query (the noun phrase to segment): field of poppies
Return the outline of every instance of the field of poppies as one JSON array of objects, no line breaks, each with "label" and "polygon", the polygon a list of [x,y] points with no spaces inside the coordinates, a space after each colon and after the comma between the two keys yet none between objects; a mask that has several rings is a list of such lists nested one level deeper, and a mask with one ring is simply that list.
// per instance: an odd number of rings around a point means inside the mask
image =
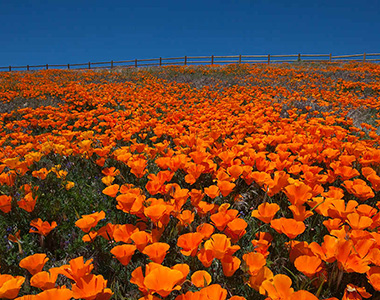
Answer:
[{"label": "field of poppies", "polygon": [[301,63],[291,64],[204,66],[174,66],[151,68],[80,71],[49,70],[29,72],[0,72],[0,298],[25,300],[110,299],[240,300],[245,299],[380,299],[380,98],[380,65],[365,63]]}]

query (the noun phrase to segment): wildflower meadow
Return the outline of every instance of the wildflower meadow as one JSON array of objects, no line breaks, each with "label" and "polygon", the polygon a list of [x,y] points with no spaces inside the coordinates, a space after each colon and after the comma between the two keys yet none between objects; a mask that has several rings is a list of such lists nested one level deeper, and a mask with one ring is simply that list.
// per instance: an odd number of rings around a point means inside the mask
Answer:
[{"label": "wildflower meadow", "polygon": [[0,73],[0,299],[53,300],[83,299],[88,300],[129,299],[149,300],[168,299],[182,300],[199,299],[221,300],[282,299],[380,299],[380,98],[380,65],[368,63],[307,63],[299,62],[294,64],[250,65],[176,66],[103,70],[48,70]]}]

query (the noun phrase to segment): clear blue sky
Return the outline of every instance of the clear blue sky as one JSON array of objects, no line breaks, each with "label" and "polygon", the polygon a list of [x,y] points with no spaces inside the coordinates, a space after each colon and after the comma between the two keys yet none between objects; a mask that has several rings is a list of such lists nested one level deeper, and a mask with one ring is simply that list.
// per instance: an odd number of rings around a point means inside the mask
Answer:
[{"label": "clear blue sky", "polygon": [[60,64],[132,59],[202,55],[272,54],[321,53],[346,54],[380,52],[380,4],[378,0],[313,1],[247,0],[212,1],[204,0],[183,1],[145,0],[126,1],[42,0],[1,0],[0,5],[0,66],[35,64]]}]

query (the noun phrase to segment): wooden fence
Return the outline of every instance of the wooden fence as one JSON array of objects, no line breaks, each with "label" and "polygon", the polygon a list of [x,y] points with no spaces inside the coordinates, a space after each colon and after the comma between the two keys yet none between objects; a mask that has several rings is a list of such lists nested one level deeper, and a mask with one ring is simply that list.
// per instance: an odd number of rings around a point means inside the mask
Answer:
[{"label": "wooden fence", "polygon": [[190,56],[167,58],[137,59],[120,61],[98,62],[93,62],[74,64],[52,64],[36,65],[16,66],[0,67],[0,71],[34,70],[49,69],[98,69],[102,68],[107,69],[112,69],[116,67],[141,67],[154,66],[177,65],[189,65],[193,64],[198,65],[206,64],[208,65],[221,64],[264,63],[269,64],[271,63],[296,62],[304,61],[309,62],[326,61],[330,62],[347,61],[374,62],[380,61],[380,53],[368,53],[348,55],[339,55],[335,56],[331,54],[304,54],[282,55],[242,55],[220,56],[215,55],[207,56]]}]

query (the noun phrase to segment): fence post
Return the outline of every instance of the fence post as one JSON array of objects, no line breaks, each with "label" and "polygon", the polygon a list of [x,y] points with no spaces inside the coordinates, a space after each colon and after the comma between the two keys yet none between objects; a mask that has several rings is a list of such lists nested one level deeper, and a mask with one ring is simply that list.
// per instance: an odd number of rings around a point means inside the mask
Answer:
[{"label": "fence post", "polygon": [[9,66],[9,71],[11,71],[11,66]]},{"label": "fence post", "polygon": [[70,68],[70,64],[67,65],[69,71]]},{"label": "fence post", "polygon": [[211,65],[213,65],[214,61],[214,55],[212,55],[211,58]]},{"label": "fence post", "polygon": [[91,63],[89,61],[88,65],[88,69],[91,69]]},{"label": "fence post", "polygon": [[159,65],[162,66],[162,57],[160,57],[159,61]]},{"label": "fence post", "polygon": [[329,62],[333,61],[332,60],[332,54],[330,52],[329,57]]},{"label": "fence post", "polygon": [[363,56],[363,62],[367,61],[366,60],[366,53],[364,53]]},{"label": "fence post", "polygon": [[111,65],[110,67],[112,70],[113,66],[113,60],[111,60]]},{"label": "fence post", "polygon": [[27,65],[27,69],[29,72],[29,65]]},{"label": "fence post", "polygon": [[237,63],[241,64],[241,60],[242,56],[240,54],[239,57],[239,62]]},{"label": "fence post", "polygon": [[135,59],[135,66],[137,69],[137,59]]},{"label": "fence post", "polygon": [[184,65],[187,65],[187,56],[185,56],[184,59]]},{"label": "fence post", "polygon": [[301,60],[301,54],[299,52],[298,57],[298,62],[302,61]]},{"label": "fence post", "polygon": [[270,54],[268,54],[268,64],[270,64]]},{"label": "fence post", "polygon": [[48,70],[48,64],[46,64],[46,70]]}]

